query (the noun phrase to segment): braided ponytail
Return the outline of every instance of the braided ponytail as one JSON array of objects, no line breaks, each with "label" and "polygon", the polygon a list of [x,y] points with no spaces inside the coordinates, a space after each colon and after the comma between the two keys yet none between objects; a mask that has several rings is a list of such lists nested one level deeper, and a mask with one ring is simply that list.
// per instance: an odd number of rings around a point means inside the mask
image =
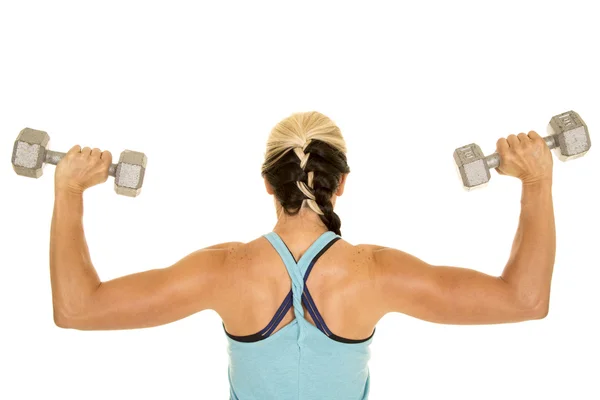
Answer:
[{"label": "braided ponytail", "polygon": [[296,215],[305,204],[313,211],[319,215],[321,220],[329,230],[341,236],[341,221],[338,215],[334,212],[331,198],[338,188],[342,174],[350,172],[345,155],[346,148],[344,140],[339,129],[329,118],[317,112],[297,113],[282,121],[273,128],[267,144],[266,160],[261,171],[273,188],[276,196],[287,214]]},{"label": "braided ponytail", "polygon": [[[313,211],[319,215],[323,215],[323,213],[319,207],[315,195],[313,192],[314,170],[307,173],[307,181],[306,183],[301,180],[296,181],[297,185],[300,191],[308,198],[304,200]],[[306,171],[306,165],[309,159],[310,153],[305,153],[306,148],[310,142],[310,140],[301,148],[294,148],[294,151],[300,160],[300,166],[305,173]]]}]

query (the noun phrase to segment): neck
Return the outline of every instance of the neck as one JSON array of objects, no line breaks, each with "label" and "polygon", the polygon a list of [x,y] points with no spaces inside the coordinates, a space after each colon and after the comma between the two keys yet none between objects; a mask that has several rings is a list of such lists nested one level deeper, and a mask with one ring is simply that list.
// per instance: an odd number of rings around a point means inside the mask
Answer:
[{"label": "neck", "polygon": [[304,238],[313,238],[316,236],[328,231],[328,229],[317,214],[308,207],[303,207],[297,215],[291,216],[284,213],[282,207],[277,204],[276,208],[278,219],[276,224],[273,229],[277,234],[285,236],[292,240]]}]

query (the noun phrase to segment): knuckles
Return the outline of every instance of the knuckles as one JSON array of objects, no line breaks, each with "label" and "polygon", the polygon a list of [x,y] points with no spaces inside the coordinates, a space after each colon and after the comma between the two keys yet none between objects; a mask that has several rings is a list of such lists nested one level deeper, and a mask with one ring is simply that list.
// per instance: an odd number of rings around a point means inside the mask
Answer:
[{"label": "knuckles", "polygon": [[110,165],[112,161],[112,154],[108,151],[103,151],[99,148],[92,148],[88,146],[82,148],[80,145],[76,145],[71,148],[71,150],[65,155],[64,159],[66,159],[70,162],[75,162],[76,160],[80,160],[86,163],[87,165],[106,164]]}]

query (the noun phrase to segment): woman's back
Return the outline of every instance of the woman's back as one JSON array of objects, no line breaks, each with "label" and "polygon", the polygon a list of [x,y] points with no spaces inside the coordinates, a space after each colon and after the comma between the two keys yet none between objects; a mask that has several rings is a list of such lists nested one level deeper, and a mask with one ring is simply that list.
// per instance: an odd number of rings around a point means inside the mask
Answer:
[{"label": "woman's back", "polygon": [[[369,346],[373,337],[374,329],[359,338],[343,337],[328,325],[327,315],[332,316],[340,331],[351,333],[363,330],[372,312],[357,300],[370,297],[367,293],[360,295],[370,275],[359,265],[342,266],[351,263],[363,252],[344,242],[334,233],[329,231],[321,234],[303,251],[294,253],[276,232],[272,232],[246,245],[237,245],[226,265],[235,283],[230,291],[242,293],[241,297],[235,296],[228,305],[233,318],[241,327],[242,335],[228,332],[229,376],[232,399],[260,399],[267,398],[290,399],[307,398],[352,399],[362,400],[368,398],[370,378],[367,364],[370,357]],[[243,290],[244,278],[251,279],[252,295]],[[260,328],[248,332],[248,327],[257,323]],[[224,319],[224,324],[232,332],[231,325]],[[321,311],[321,302],[329,314]],[[277,271],[283,269],[288,279]],[[345,297],[353,298],[349,303],[344,301]],[[244,294],[252,300],[243,301]],[[265,242],[271,249],[265,248]]]},{"label": "woman's back", "polygon": [[[306,283],[315,304],[329,329],[339,337],[355,340],[365,339],[371,335],[377,322],[382,316],[380,312],[381,308],[376,302],[373,255],[374,246],[366,245],[354,246],[340,238],[318,258],[314,265]],[[291,280],[281,257],[265,237],[261,237],[246,244],[233,244],[225,261],[224,273],[228,275],[231,286],[222,289],[223,295],[222,308],[218,310],[228,333],[237,336],[251,335],[263,329],[271,320],[291,289]],[[300,235],[279,235],[297,261],[304,253],[320,236],[322,231]],[[275,329],[275,332],[292,321],[295,315],[291,308]],[[311,324],[315,324],[310,314],[304,309],[304,316]],[[293,242],[288,236],[300,236]]]}]

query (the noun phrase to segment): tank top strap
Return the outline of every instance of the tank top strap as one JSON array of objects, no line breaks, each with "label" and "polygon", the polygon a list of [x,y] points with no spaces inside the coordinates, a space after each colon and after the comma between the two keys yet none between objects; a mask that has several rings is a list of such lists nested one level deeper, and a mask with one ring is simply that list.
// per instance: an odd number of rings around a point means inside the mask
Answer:
[{"label": "tank top strap", "polygon": [[271,244],[281,257],[293,282],[295,281],[303,290],[304,282],[307,277],[307,272],[310,273],[310,269],[313,260],[334,241],[341,237],[330,230],[322,234],[319,238],[312,243],[302,256],[299,261],[296,261],[290,250],[277,233],[271,232],[263,235]]},{"label": "tank top strap", "polygon": [[340,237],[330,230],[324,233],[314,242],[313,242],[297,263],[289,249],[277,233],[271,232],[263,235],[271,244],[281,257],[285,265],[292,282],[292,290],[294,311],[295,315],[298,320],[304,320],[302,301],[302,296],[304,289],[305,275],[307,271],[312,265],[312,261],[330,242]]},{"label": "tank top strap", "polygon": [[306,281],[314,260],[320,256],[322,252],[328,248],[331,242],[331,244],[340,237],[331,231],[327,231],[320,236],[306,251],[302,256],[298,262],[298,267],[303,278],[304,283]]},{"label": "tank top strap", "polygon": [[267,234],[263,235],[271,244],[278,253],[282,259],[293,283],[302,285],[302,276],[299,272],[295,258],[293,256],[281,238],[274,232],[270,232]]},{"label": "tank top strap", "polygon": [[263,235],[271,244],[281,257],[284,263],[292,282],[292,302],[296,319],[298,321],[303,320],[303,315],[302,300],[301,296],[304,288],[303,282],[303,278],[299,270],[296,262],[293,256],[281,238],[274,232],[270,232],[270,233]]}]

